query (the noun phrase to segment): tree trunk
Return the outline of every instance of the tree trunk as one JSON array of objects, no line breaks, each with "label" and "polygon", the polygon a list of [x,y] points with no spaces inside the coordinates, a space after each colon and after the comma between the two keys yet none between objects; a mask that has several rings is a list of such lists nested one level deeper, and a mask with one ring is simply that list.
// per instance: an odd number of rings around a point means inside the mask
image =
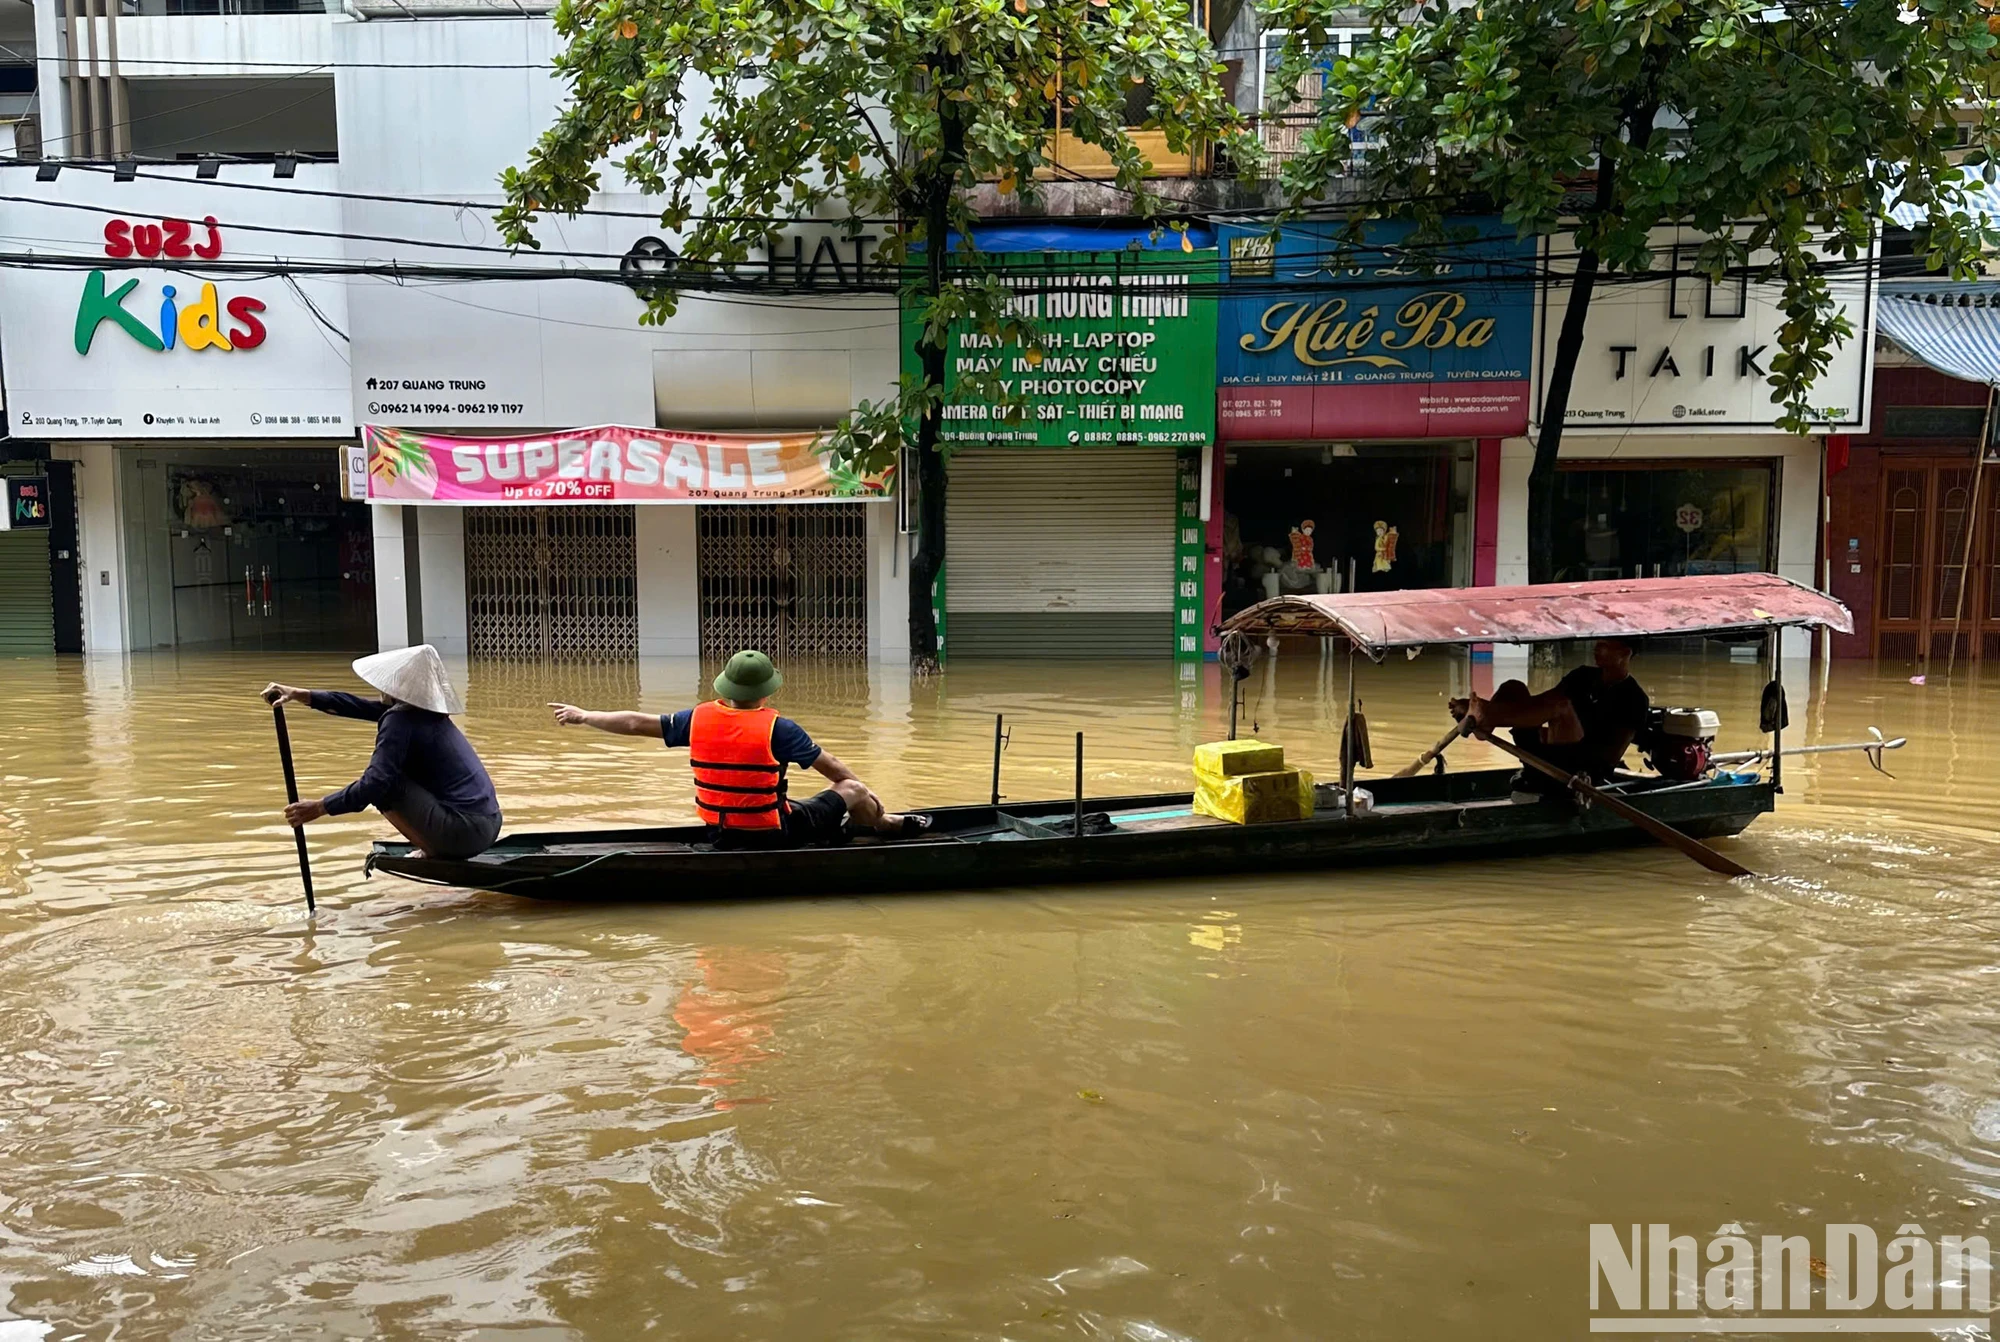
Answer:
[{"label": "tree trunk", "polygon": [[[1534,460],[1528,484],[1527,543],[1530,584],[1552,583],[1555,577],[1555,514],[1557,467],[1564,426],[1576,368],[1582,352],[1585,324],[1602,260],[1594,247],[1581,247],[1548,378]],[[1627,99],[1616,138],[1623,132],[1636,144],[1651,136],[1659,104],[1642,92]],[[1591,219],[1610,218],[1616,204],[1616,162],[1600,146]]]},{"label": "tree trunk", "polygon": [[1601,260],[1594,249],[1580,252],[1550,370],[1533,465],[1529,479],[1527,528],[1529,583],[1541,584],[1554,581],[1555,510],[1557,463],[1574,375],[1582,350],[1585,324]]},{"label": "tree trunk", "polygon": [[[917,542],[909,567],[909,622],[912,666],[921,672],[936,671],[941,659],[932,589],[945,561],[947,476],[941,441],[948,333],[931,340],[927,328],[917,347],[924,388],[934,393],[920,418],[913,452],[917,492]],[[939,64],[940,150],[937,163],[926,183],[923,204],[926,256],[922,292],[928,303],[935,303],[945,287],[949,257],[949,206],[965,156],[965,126],[957,104],[942,96],[950,87],[955,61],[948,57]]]}]

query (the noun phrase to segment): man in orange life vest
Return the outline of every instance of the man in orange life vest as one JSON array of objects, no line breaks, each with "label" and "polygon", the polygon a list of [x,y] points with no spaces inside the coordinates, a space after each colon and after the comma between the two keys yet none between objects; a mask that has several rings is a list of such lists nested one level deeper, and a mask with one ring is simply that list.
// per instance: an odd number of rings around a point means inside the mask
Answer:
[{"label": "man in orange life vest", "polygon": [[[839,842],[849,829],[910,838],[929,829],[929,817],[888,813],[879,798],[845,764],[815,744],[803,728],[765,705],[784,680],[765,654],[748,649],[733,656],[713,683],[718,699],[662,717],[640,712],[599,712],[551,703],[557,724],[591,726],[611,733],[662,738],[667,748],[688,747],[694,776],[697,811],[722,842],[734,846],[808,846]],[[785,770],[792,765],[813,768],[833,785],[798,804],[786,798]]]}]

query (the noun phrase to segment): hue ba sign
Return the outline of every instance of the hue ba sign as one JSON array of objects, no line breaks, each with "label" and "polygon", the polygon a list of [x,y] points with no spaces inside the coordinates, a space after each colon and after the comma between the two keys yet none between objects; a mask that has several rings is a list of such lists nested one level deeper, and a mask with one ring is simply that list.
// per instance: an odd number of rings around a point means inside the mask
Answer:
[{"label": "hue ba sign", "polygon": [[1532,246],[1492,219],[1459,221],[1466,237],[1432,250],[1405,249],[1406,225],[1372,224],[1360,245],[1349,246],[1341,223],[1292,223],[1275,238],[1260,227],[1225,226],[1228,299],[1222,306],[1218,372],[1220,437],[1234,441],[1290,441],[1341,438],[1505,436],[1523,431],[1527,417],[1533,321]]},{"label": "hue ba sign", "polygon": [[[1681,433],[1767,431],[1775,427],[1783,408],[1771,400],[1770,370],[1782,344],[1781,286],[1734,276],[1717,285],[1693,271],[1693,259],[1700,235],[1668,229],[1656,233],[1653,244],[1659,280],[1598,284],[1592,299],[1565,422],[1572,429],[1660,428]],[[1872,368],[1873,323],[1867,283],[1858,270],[1854,279],[1836,275],[1831,281],[1832,293],[1855,330],[1817,381],[1810,397],[1819,424],[1834,430],[1864,427]],[[1537,393],[1538,416],[1569,286],[1553,279],[1545,288]],[[1553,256],[1574,254],[1568,237],[1556,238]]]}]

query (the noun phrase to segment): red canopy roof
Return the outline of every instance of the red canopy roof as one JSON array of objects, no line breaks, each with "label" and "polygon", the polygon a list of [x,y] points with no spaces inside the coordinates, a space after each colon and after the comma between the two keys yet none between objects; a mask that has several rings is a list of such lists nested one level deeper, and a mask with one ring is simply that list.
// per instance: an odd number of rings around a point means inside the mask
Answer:
[{"label": "red canopy roof", "polygon": [[1283,597],[1258,603],[1224,623],[1224,631],[1258,636],[1289,633],[1345,637],[1374,659],[1388,650],[1471,643],[1526,643],[1576,639],[1685,635],[1821,625],[1843,633],[1853,632],[1851,616],[1840,602],[1788,579],[1762,572],[1729,575],[1577,582],[1530,586],[1439,589]]}]

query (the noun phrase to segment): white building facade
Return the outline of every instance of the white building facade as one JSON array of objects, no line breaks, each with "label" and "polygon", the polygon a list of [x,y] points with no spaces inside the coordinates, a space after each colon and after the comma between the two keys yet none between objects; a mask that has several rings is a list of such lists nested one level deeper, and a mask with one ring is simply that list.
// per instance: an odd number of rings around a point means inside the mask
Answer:
[{"label": "white building facade", "polygon": [[[481,442],[507,462],[509,439],[555,439],[600,426],[725,442],[733,452],[831,427],[857,400],[888,395],[898,375],[895,297],[787,301],[758,293],[770,277],[851,281],[876,240],[808,221],[786,229],[728,293],[690,297],[667,325],[642,327],[639,294],[607,277],[656,275],[675,246],[637,195],[603,195],[581,218],[546,222],[540,252],[510,253],[490,223],[501,171],[520,162],[559,106],[553,25],[535,10],[393,8],[391,20],[360,4],[340,11],[134,14],[78,21],[80,54],[96,23],[100,64],[70,79],[60,14],[37,26],[46,161],[7,166],[6,234],[36,261],[0,277],[1,347],[12,436],[74,461],[88,651],[207,645],[370,649],[426,640],[451,653],[689,656],[747,644],[894,660],[907,656],[907,542],[887,495],[856,489],[797,494],[712,489],[628,502],[566,496],[343,502],[341,450],[372,424],[439,444]],[[441,272],[474,267],[523,273],[468,282]],[[85,350],[78,304],[103,310]],[[160,337],[162,302],[175,302],[171,342]],[[246,124],[201,115],[203,96]]]},{"label": "white building facade", "polygon": [[[1662,229],[1654,241],[1667,279],[1599,284],[1590,307],[1561,447],[1556,536],[1556,576],[1569,579],[1770,571],[1816,588],[1824,585],[1825,456],[1828,438],[1866,430],[1873,377],[1872,285],[1866,265],[1834,276],[1832,292],[1854,330],[1815,385],[1812,401],[1820,419],[1808,435],[1781,431],[1768,377],[1783,320],[1777,285],[1731,281],[1716,285],[1688,272],[1697,236]],[[1535,451],[1530,438],[1503,443],[1498,482],[1496,582],[1527,582],[1527,486]],[[1535,433],[1568,287],[1559,280],[1568,263],[1556,260],[1538,308]],[[1787,630],[1785,655],[1806,656],[1808,635]],[[1552,256],[1574,255],[1565,238],[1555,239]]]}]

